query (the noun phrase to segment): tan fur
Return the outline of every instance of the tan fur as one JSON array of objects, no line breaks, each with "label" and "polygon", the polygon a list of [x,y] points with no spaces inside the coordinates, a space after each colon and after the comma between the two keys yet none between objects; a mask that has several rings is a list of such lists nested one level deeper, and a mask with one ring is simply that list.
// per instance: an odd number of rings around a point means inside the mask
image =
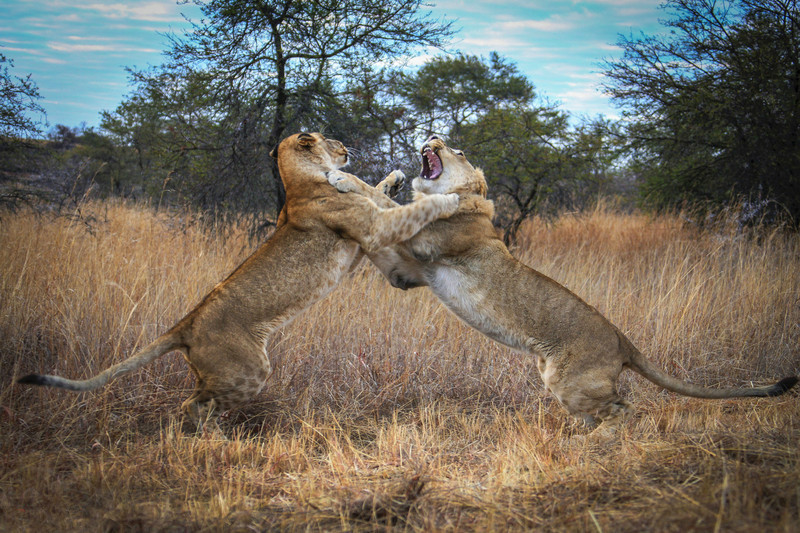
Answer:
[{"label": "tan fur", "polygon": [[[375,199],[390,210],[379,207],[365,196],[339,194],[328,182],[341,174],[355,181],[356,177],[336,171],[347,162],[347,151],[340,142],[325,138],[318,133],[301,133],[285,139],[277,149],[278,163],[287,194],[287,200],[275,233],[250,257],[206,296],[202,302],[167,332],[137,354],[88,380],[75,381],[53,376],[30,375],[19,382],[53,386],[79,391],[93,390],[114,378],[132,371],[172,350],[181,350],[197,381],[195,391],[181,408],[200,427],[221,412],[244,403],[260,391],[272,371],[265,347],[269,335],[304,309],[329,293],[361,258],[361,249],[372,252],[409,238],[431,221],[454,212],[458,203],[457,195],[432,195],[413,205],[399,207],[378,192]],[[380,190],[390,190],[403,180],[402,173],[394,172],[379,185]]]},{"label": "tan fur", "polygon": [[[615,424],[630,410],[629,404],[617,394],[616,381],[623,368],[630,368],[660,386],[681,394],[704,398],[724,398],[740,396],[771,396],[781,394],[797,383],[797,378],[790,377],[773,386],[753,388],[707,389],[678,380],[664,373],[644,357],[621,332],[593,308],[563,286],[516,260],[508,251],[492,225],[493,204],[485,199],[486,185],[482,170],[473,167],[462,154],[449,148],[439,138],[433,137],[425,144],[442,160],[443,172],[436,180],[414,178],[415,201],[420,201],[434,193],[457,192],[461,197],[458,212],[447,219],[433,222],[407,242],[368,255],[393,285],[403,288],[427,285],[450,310],[465,322],[496,341],[537,357],[537,365],[546,386],[570,413],[584,419],[590,426],[602,420],[601,434],[612,433]],[[353,181],[349,186],[337,184],[338,188],[372,196],[376,194]]]}]

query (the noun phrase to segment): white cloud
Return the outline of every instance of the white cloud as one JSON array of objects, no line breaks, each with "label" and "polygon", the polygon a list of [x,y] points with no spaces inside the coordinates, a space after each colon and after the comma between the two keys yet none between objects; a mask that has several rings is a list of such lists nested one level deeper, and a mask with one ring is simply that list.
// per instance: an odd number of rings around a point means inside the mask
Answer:
[{"label": "white cloud", "polygon": [[556,15],[544,20],[522,20],[502,22],[498,24],[501,31],[526,31],[530,30],[548,32],[555,32],[571,30],[576,28],[576,24],[561,17]]},{"label": "white cloud", "polygon": [[96,3],[83,6],[75,6],[88,10],[93,11],[108,18],[117,19],[127,19],[142,20],[154,22],[170,22],[182,20],[179,13],[175,8],[176,4],[160,1],[152,1],[150,2],[130,4],[120,2],[107,4],[103,3]]},{"label": "white cloud", "polygon": [[603,5],[626,8],[635,8],[643,10],[651,11],[656,7],[660,6],[663,0],[592,0],[592,3],[598,5]]},{"label": "white cloud", "polygon": [[397,66],[414,67],[420,67],[437,56],[437,54],[431,53],[424,53],[408,59],[400,64],[402,60],[401,60],[394,64]]},{"label": "white cloud", "polygon": [[20,52],[25,54],[36,55],[42,55],[42,52],[38,50],[30,48],[10,47],[4,46],[0,46],[0,52],[9,52],[7,51],[16,52]]},{"label": "white cloud", "polygon": [[485,49],[485,52],[509,49],[519,47],[526,47],[530,44],[522,40],[499,35],[495,36],[489,35],[484,35],[477,37],[469,37],[454,43],[458,47],[462,45],[470,47]]},{"label": "white cloud", "polygon": [[[605,108],[610,110],[609,103],[609,98],[602,94],[597,86],[589,85],[584,88],[561,92],[556,96],[562,103],[565,109],[573,113],[584,114],[595,114]],[[606,116],[612,114],[608,111],[605,111]]]},{"label": "white cloud", "polygon": [[58,42],[47,42],[48,48],[61,52],[73,53],[78,52],[128,52],[151,53],[156,53],[160,51],[152,48],[141,48],[120,46],[116,44],[73,44]]},{"label": "white cloud", "polygon": [[53,17],[53,21],[64,22],[81,22],[83,19],[76,13],[71,13],[65,14]]},{"label": "white cloud", "polygon": [[615,44],[607,43],[594,43],[593,46],[594,49],[609,52],[619,52],[623,49],[621,47]]},{"label": "white cloud", "polygon": [[589,82],[597,86],[602,81],[604,77],[602,73],[596,72],[576,71],[573,72],[566,75],[569,80],[578,80],[567,82],[567,85],[572,86],[582,86]]}]

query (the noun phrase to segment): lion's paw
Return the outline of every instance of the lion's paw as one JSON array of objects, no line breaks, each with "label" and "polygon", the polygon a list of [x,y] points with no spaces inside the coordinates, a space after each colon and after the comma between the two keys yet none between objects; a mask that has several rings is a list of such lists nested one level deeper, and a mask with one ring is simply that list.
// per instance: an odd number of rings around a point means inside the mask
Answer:
[{"label": "lion's paw", "polygon": [[389,276],[390,283],[393,287],[401,289],[405,291],[406,290],[422,286],[424,285],[420,282],[410,278],[406,278],[403,274],[393,271]]},{"label": "lion's paw", "polygon": [[443,198],[443,216],[449,216],[453,214],[457,211],[459,204],[459,195],[456,193],[448,193],[441,195]]},{"label": "lion's paw", "polygon": [[334,186],[338,191],[344,193],[357,191],[358,189],[357,185],[353,182],[351,176],[337,169],[326,172],[326,177],[330,185]]},{"label": "lion's paw", "polygon": [[406,181],[406,176],[400,169],[392,171],[381,183],[382,192],[388,196],[392,197],[396,196]]}]

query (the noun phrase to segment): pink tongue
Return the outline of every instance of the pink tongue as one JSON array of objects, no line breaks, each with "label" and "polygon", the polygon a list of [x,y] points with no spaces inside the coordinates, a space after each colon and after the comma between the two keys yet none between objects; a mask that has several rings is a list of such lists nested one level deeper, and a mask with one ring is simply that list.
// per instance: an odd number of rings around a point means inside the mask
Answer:
[{"label": "pink tongue", "polygon": [[441,161],[439,157],[431,151],[426,154],[426,155],[430,170],[430,171],[426,179],[430,179],[432,180],[438,178],[441,174],[443,169]]}]

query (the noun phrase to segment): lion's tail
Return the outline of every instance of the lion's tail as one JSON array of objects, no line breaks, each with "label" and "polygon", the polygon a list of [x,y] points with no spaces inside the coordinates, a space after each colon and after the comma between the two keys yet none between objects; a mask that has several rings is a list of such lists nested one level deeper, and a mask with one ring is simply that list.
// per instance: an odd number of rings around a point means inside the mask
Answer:
[{"label": "lion's tail", "polygon": [[72,380],[52,375],[30,374],[19,379],[18,383],[30,384],[56,387],[74,391],[86,391],[95,389],[104,385],[115,378],[138,369],[170,351],[180,348],[183,344],[178,333],[173,329],[158,338],[149,345],[129,358],[107,369],[91,378],[84,380]]},{"label": "lion's tail", "polygon": [[720,388],[721,389],[708,388],[696,385],[674,378],[663,371],[650,361],[624,337],[622,342],[628,346],[629,358],[628,366],[652,382],[670,391],[687,396],[710,399],[720,399],[738,397],[769,397],[782,395],[798,383],[798,377],[794,376],[785,378],[772,385],[756,387]]}]

